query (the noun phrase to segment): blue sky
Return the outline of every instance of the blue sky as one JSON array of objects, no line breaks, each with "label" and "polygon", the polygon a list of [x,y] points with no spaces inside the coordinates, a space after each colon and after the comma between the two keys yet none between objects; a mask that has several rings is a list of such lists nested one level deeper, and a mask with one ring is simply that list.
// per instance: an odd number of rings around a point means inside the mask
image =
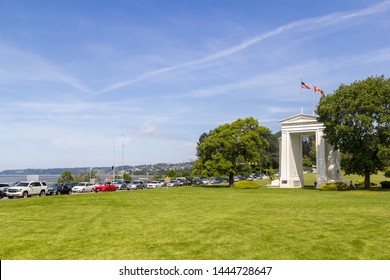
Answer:
[{"label": "blue sky", "polygon": [[137,0],[91,1],[83,0],[53,1],[1,0],[0,5],[0,169],[42,168],[121,165],[122,161],[128,165],[183,162],[196,159],[196,144],[200,135],[224,123],[251,116],[274,132],[280,130],[279,120],[299,114],[302,106],[304,113],[311,114],[321,95],[310,90],[303,90],[301,95],[300,80],[312,86],[316,85],[330,95],[342,83],[347,84],[372,76],[390,74],[390,1],[349,0],[307,1],[279,0],[215,0],[179,1]]}]

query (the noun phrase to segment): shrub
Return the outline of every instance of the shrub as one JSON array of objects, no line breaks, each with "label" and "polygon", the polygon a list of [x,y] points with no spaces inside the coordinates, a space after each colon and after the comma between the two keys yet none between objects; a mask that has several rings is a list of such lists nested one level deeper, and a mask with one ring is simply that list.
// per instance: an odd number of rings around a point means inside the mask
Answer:
[{"label": "shrub", "polygon": [[380,182],[382,189],[390,189],[390,181],[382,181]]},{"label": "shrub", "polygon": [[320,191],[345,191],[349,189],[348,185],[342,182],[338,182],[334,183],[326,183],[320,186]]},{"label": "shrub", "polygon": [[255,189],[259,188],[259,184],[253,181],[249,181],[245,180],[244,181],[240,181],[236,183],[234,187],[240,189]]},{"label": "shrub", "polygon": [[337,191],[337,188],[335,183],[324,183],[326,184],[322,184],[319,189],[321,191]]},{"label": "shrub", "polygon": [[348,185],[345,183],[341,182],[337,182],[336,184],[338,191],[345,191],[349,189]]}]

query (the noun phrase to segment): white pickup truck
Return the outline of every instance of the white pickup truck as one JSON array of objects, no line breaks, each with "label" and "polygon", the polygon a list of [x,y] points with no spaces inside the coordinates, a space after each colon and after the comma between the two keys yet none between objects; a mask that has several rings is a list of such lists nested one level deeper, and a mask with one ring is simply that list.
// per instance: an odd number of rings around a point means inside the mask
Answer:
[{"label": "white pickup truck", "polygon": [[47,194],[48,188],[46,182],[40,181],[22,181],[13,186],[8,188],[7,193],[6,191],[6,196],[11,199],[15,197],[20,197],[27,198],[27,197],[36,195],[43,196]]}]

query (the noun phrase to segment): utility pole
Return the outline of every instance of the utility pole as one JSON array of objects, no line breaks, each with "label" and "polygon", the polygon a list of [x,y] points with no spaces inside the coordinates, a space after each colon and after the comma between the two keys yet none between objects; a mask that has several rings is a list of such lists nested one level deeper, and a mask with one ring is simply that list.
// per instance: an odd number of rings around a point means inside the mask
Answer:
[{"label": "utility pole", "polygon": [[111,181],[115,181],[115,141],[114,143],[114,164],[112,170],[113,168],[113,180]]},{"label": "utility pole", "polygon": [[124,170],[124,136],[122,133],[122,178],[123,180]]}]

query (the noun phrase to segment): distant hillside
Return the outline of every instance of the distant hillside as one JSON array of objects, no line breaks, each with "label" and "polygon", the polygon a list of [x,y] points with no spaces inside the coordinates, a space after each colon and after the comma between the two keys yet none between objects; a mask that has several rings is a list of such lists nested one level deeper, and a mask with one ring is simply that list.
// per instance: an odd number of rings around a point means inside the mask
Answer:
[{"label": "distant hillside", "polygon": [[[170,170],[180,171],[187,170],[191,170],[194,162],[185,162],[183,163],[178,163],[174,164],[162,163],[146,165],[130,166],[119,166],[115,167],[116,171],[119,172],[123,170],[128,172],[132,175],[147,175],[166,174]],[[70,171],[72,174],[87,173],[90,171],[90,167],[73,167],[71,168],[60,168],[38,169],[29,169],[7,170],[1,171],[0,175],[57,175],[61,174],[65,171]],[[97,171],[101,174],[107,174],[112,172],[112,167],[93,167],[93,170]]]}]

